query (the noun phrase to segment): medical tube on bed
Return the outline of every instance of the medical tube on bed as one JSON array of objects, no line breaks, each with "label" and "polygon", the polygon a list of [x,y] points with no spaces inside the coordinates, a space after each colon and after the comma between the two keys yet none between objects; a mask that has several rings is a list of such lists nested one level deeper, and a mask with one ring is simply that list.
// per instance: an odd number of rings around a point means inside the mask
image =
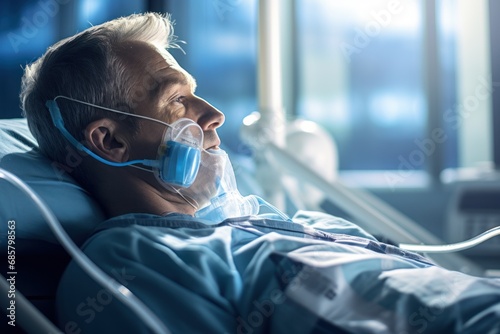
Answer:
[{"label": "medical tube on bed", "polygon": [[34,202],[49,225],[49,226],[59,241],[81,268],[92,278],[99,284],[111,292],[113,296],[117,298],[133,311],[154,333],[171,333],[166,327],[151,310],[128,289],[122,285],[105,273],[82,252],[75,244],[67,234],[55,216],[40,197],[27,185],[15,175],[0,168],[0,179],[3,178],[15,186],[27,195]]},{"label": "medical tube on bed", "polygon": [[439,245],[430,245],[408,244],[400,244],[399,247],[405,250],[417,252],[428,253],[443,253],[459,251],[467,249],[475,246],[495,236],[500,235],[500,226],[497,226],[477,236],[467,240],[460,242],[451,244]]}]

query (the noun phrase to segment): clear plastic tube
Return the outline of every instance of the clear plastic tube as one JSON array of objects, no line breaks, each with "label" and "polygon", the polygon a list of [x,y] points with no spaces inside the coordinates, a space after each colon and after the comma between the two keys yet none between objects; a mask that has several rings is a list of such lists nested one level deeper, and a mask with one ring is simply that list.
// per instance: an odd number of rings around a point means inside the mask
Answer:
[{"label": "clear plastic tube", "polygon": [[263,206],[268,208],[269,209],[273,212],[277,214],[282,219],[285,221],[291,221],[291,219],[284,213],[277,208],[272,205],[260,197],[255,195],[251,195],[248,197],[254,197],[259,205],[259,206]]},{"label": "clear plastic tube", "polygon": [[25,193],[34,202],[49,225],[55,236],[76,262],[84,271],[99,284],[109,291],[119,300],[132,310],[154,333],[168,334],[170,332],[155,314],[139,299],[127,288],[112,278],[104,272],[83,253],[70,238],[61,225],[53,213],[39,196],[27,185],[23,181],[13,174],[0,168],[0,179],[2,178],[9,182]]},{"label": "clear plastic tube", "polygon": [[500,235],[500,226],[497,226],[486,231],[477,236],[467,240],[460,242],[451,244],[439,245],[430,245],[408,244],[401,244],[398,246],[402,249],[410,251],[426,253],[443,253],[461,251],[475,246],[495,236]]}]

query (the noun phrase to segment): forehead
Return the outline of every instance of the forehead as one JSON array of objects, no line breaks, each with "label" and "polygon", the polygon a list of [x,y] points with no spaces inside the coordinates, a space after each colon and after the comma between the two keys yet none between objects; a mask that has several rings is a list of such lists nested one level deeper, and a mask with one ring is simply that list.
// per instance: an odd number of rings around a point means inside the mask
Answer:
[{"label": "forehead", "polygon": [[187,85],[194,91],[196,87],[196,83],[193,77],[177,63],[175,59],[169,52],[164,49],[159,49],[154,46],[144,42],[134,41],[136,42],[128,42],[121,45],[117,48],[118,53],[124,62],[135,87],[131,90],[137,89],[146,90],[153,96],[157,96],[160,90],[172,85],[177,84]]},{"label": "forehead", "polygon": [[196,81],[189,73],[180,66],[172,55],[167,51],[163,49],[155,49],[151,52],[155,54],[148,59],[146,70],[146,75],[152,76],[159,85],[164,88],[171,85],[178,84],[186,85],[190,87],[193,92],[196,87]]}]

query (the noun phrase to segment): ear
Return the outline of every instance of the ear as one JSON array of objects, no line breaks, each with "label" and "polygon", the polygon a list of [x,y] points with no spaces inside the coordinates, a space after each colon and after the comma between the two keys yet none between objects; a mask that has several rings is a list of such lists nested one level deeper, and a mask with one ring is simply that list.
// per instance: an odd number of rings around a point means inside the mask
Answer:
[{"label": "ear", "polygon": [[104,159],[116,162],[124,162],[128,160],[129,156],[129,148],[126,139],[120,135],[119,126],[116,122],[108,118],[103,118],[90,123],[85,130],[85,138],[89,149]]}]

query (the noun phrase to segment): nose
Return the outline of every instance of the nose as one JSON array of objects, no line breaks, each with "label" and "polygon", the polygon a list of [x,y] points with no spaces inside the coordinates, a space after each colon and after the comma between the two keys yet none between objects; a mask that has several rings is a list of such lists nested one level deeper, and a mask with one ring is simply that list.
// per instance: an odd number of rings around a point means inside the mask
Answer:
[{"label": "nose", "polygon": [[223,113],[209,103],[203,99],[198,97],[198,108],[197,112],[198,116],[197,118],[197,122],[204,131],[210,130],[214,130],[222,125],[225,121],[225,117]]}]

